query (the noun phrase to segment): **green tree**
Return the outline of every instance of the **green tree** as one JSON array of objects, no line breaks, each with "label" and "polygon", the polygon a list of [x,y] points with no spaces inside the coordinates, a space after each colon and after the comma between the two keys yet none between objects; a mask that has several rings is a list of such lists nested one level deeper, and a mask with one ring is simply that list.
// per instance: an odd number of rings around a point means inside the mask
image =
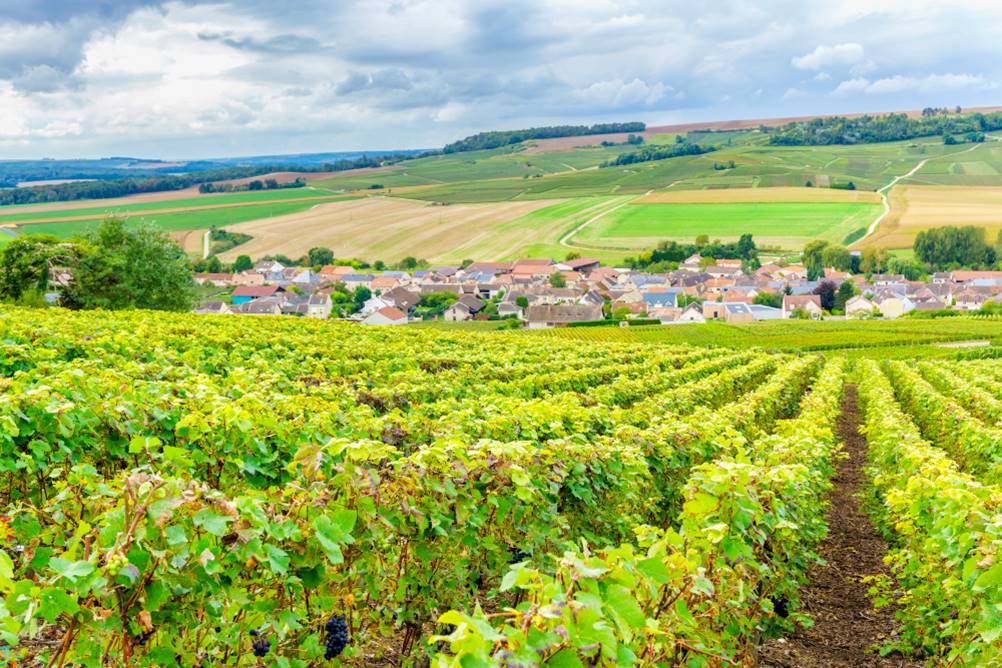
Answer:
[{"label": "green tree", "polygon": [[241,254],[235,260],[233,266],[233,271],[238,273],[240,272],[247,271],[253,268],[253,263],[250,257],[247,255]]},{"label": "green tree", "polygon": [[211,255],[206,262],[206,271],[209,273],[222,273],[224,269],[224,265],[216,255]]},{"label": "green tree", "polygon": [[695,239],[695,245],[699,248],[705,247],[705,246],[709,245],[709,236],[706,234],[699,234]]},{"label": "green tree", "polygon": [[777,293],[759,292],[753,299],[754,304],[767,306],[775,308],[782,308],[783,296]]},{"label": "green tree", "polygon": [[87,235],[80,242],[82,252],[72,271],[73,279],[63,292],[61,302],[65,306],[78,309],[98,308],[113,309],[127,309],[136,308],[185,312],[191,308],[195,297],[190,264],[181,248],[168,236],[157,228],[145,225],[130,229],[121,218],[107,218],[98,228]]},{"label": "green tree", "polygon": [[376,260],[373,264],[373,268],[378,271],[384,271],[386,267],[385,263],[381,260]]},{"label": "green tree", "polygon": [[[574,251],[572,251],[567,253],[565,257],[565,261],[569,261],[581,258],[581,253]],[[1002,233],[999,234],[1002,235]]]},{"label": "green tree", "polygon": [[555,288],[565,288],[567,284],[566,280],[562,273],[558,272],[555,272],[550,275],[549,280],[550,285]]},{"label": "green tree", "polygon": [[868,275],[877,274],[886,272],[889,259],[889,255],[886,249],[880,248],[868,247],[862,251],[860,262],[860,271]]},{"label": "green tree", "polygon": [[835,309],[844,311],[846,302],[858,293],[854,285],[851,281],[846,280],[841,283],[835,295],[834,304]]},{"label": "green tree", "polygon": [[12,240],[5,246],[0,254],[0,297],[8,300],[19,301],[28,293],[44,293],[48,287],[50,269],[58,267],[67,267],[75,264],[79,251],[77,244],[62,242],[52,235],[27,235]]},{"label": "green tree", "polygon": [[529,304],[527,297],[523,295],[519,295],[521,296],[516,297],[515,302],[518,307],[522,309],[528,308]]},{"label": "green tree", "polygon": [[815,240],[810,242],[804,247],[803,254],[803,262],[807,272],[807,278],[812,281],[817,280],[824,275],[824,259],[823,254],[829,243],[822,240]]},{"label": "green tree", "polygon": [[947,269],[953,266],[982,267],[991,266],[996,260],[996,249],[986,241],[986,230],[980,227],[968,226],[957,227],[947,226],[921,231],[916,237],[913,247],[917,259],[935,269]]},{"label": "green tree", "polygon": [[408,256],[401,260],[400,264],[401,268],[409,271],[415,269],[418,265],[417,259],[412,256]]},{"label": "green tree", "polygon": [[737,249],[739,257],[747,260],[752,258],[757,250],[756,245],[751,234],[742,234],[737,244]]},{"label": "green tree", "polygon": [[833,268],[840,271],[849,271],[852,265],[852,255],[848,248],[844,246],[836,244],[829,244],[822,250],[822,261],[825,268]]},{"label": "green tree", "polygon": [[334,260],[334,252],[330,248],[320,247],[314,247],[309,249],[308,254],[308,264],[311,266],[320,266],[333,264]]}]

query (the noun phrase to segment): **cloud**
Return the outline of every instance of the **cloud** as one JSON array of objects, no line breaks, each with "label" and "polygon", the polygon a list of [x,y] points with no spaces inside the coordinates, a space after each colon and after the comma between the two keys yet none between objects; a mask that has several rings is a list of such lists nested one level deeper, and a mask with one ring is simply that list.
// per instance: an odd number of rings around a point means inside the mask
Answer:
[{"label": "cloud", "polygon": [[819,45],[811,52],[801,56],[792,58],[791,63],[795,68],[803,70],[820,70],[825,68],[842,67],[856,64],[864,60],[864,49],[862,45],[853,42],[831,46]]},{"label": "cloud", "polygon": [[0,0],[0,151],[4,157],[121,154],[179,157],[436,146],[473,132],[503,127],[626,120],[660,123],[921,107],[934,103],[940,90],[950,92],[948,103],[967,107],[997,103],[993,84],[1002,77],[996,28],[1002,21],[1002,3],[977,0],[949,5],[933,0],[844,0],[823,9],[790,0],[724,0],[710,5],[676,0],[299,0],[293,3],[253,0]]},{"label": "cloud", "polygon": [[855,78],[841,82],[831,93],[836,96],[843,96],[862,93],[869,95],[888,95],[912,92],[932,94],[944,91],[971,90],[987,90],[995,88],[996,84],[980,75],[962,74],[930,74],[918,77],[897,75],[872,81],[865,78]]}]

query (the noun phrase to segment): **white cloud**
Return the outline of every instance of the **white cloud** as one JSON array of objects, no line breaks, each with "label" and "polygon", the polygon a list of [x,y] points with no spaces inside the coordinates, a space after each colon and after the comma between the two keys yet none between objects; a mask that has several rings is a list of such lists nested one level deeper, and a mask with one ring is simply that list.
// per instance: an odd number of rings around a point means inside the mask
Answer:
[{"label": "white cloud", "polygon": [[980,75],[962,74],[931,74],[920,77],[897,75],[872,81],[865,78],[857,78],[844,81],[832,91],[832,95],[841,96],[860,93],[870,95],[886,95],[913,92],[931,94],[943,91],[972,90],[986,90],[995,88],[996,84]]},{"label": "white cloud", "polygon": [[850,42],[831,46],[819,45],[811,52],[801,56],[792,58],[791,63],[795,68],[803,70],[820,70],[824,68],[841,67],[852,65],[861,62],[864,58],[864,47],[856,42]]}]

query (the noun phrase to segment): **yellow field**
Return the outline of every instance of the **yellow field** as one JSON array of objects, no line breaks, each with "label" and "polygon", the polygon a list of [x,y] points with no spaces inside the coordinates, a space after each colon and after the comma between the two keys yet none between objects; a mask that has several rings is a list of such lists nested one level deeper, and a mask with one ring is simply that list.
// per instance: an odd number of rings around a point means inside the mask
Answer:
[{"label": "yellow field", "polygon": [[1002,188],[955,186],[897,186],[889,192],[891,212],[880,224],[874,234],[859,242],[857,246],[877,246],[889,248],[911,248],[918,232],[935,227],[972,225],[986,228],[989,242],[993,242],[1002,227]]},{"label": "yellow field", "polygon": [[654,193],[635,199],[634,204],[686,203],[690,204],[773,203],[881,203],[878,193],[867,191],[853,191],[824,188],[786,187],[769,187],[767,188],[740,188],[664,191]]},{"label": "yellow field", "polygon": [[508,224],[524,215],[559,202],[551,200],[442,205],[398,198],[371,197],[363,199],[321,204],[303,212],[228,226],[228,230],[252,235],[251,241],[221,255],[222,261],[232,261],[239,253],[255,257],[282,254],[295,258],[306,254],[310,248],[318,246],[333,248],[337,257],[359,257],[371,260],[397,261],[407,256],[439,260],[461,260],[467,257],[485,260],[511,257],[529,241],[533,231]]}]

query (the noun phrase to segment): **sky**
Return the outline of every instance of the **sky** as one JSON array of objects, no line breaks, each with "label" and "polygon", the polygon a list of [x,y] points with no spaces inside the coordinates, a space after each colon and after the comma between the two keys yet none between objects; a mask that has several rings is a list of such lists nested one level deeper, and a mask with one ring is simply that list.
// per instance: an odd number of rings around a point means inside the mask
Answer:
[{"label": "sky", "polygon": [[642,120],[652,125],[680,122],[1002,104],[1002,2],[995,0],[838,0],[829,3],[777,0],[411,0],[230,0],[222,2],[138,0],[0,0],[0,159],[128,156],[171,159],[313,152],[435,147],[478,131],[543,125]]}]

